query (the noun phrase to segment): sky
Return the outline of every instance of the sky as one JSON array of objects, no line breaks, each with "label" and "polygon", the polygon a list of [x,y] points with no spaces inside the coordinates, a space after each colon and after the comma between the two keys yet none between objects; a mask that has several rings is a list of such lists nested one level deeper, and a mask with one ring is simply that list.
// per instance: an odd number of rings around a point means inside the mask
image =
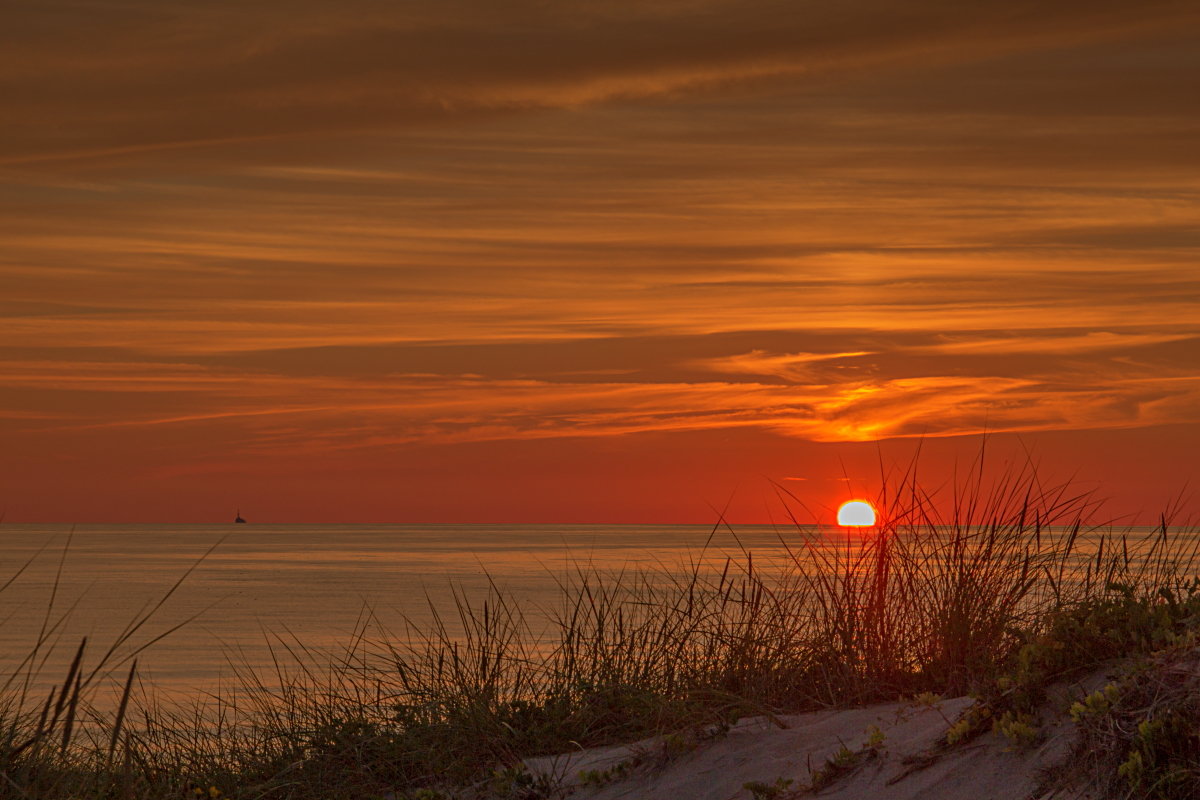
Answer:
[{"label": "sky", "polygon": [[820,516],[849,496],[877,491],[881,473],[920,454],[925,471],[946,477],[986,446],[999,468],[1033,462],[1045,477],[1101,493],[1113,518],[1150,520],[1171,503],[1195,509],[1200,404],[1200,4],[1189,2],[782,0],[338,0],[7,0],[0,15],[0,508],[9,522],[227,522],[238,508],[253,522],[711,522],[723,508],[735,522],[780,519],[782,487]]}]

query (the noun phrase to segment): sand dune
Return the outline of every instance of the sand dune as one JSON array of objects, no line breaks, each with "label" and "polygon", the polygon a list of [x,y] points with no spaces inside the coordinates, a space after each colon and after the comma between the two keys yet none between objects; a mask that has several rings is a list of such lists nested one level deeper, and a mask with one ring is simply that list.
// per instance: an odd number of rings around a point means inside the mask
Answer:
[{"label": "sand dune", "polygon": [[[1065,764],[1071,749],[1070,722],[1061,714],[1052,714],[1040,744],[1020,751],[1001,735],[992,732],[961,747],[931,758],[930,751],[971,700],[962,696],[931,705],[885,704],[862,708],[745,719],[725,734],[711,738],[656,738],[629,745],[595,749],[526,762],[532,772],[551,775],[573,789],[571,796],[588,800],[739,800],[754,796],[743,785],[754,780],[772,786],[780,779],[793,781],[778,797],[787,798],[811,782],[811,770],[819,768],[844,746],[853,751],[862,749],[876,726],[883,736],[883,744],[855,768],[819,791],[818,796],[843,800],[866,798],[873,800],[1020,800],[1051,796],[1041,785]],[[598,774],[589,781],[581,775],[590,770],[603,774],[604,785],[596,786]]]}]

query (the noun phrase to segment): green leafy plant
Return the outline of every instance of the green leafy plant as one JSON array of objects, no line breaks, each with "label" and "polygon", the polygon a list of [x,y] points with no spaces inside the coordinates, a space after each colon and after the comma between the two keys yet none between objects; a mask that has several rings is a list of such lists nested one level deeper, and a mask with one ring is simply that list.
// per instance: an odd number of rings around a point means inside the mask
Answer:
[{"label": "green leafy plant", "polygon": [[558,782],[545,773],[531,773],[523,764],[495,770],[491,776],[490,787],[494,796],[500,800],[544,800],[562,795],[562,790]]},{"label": "green leafy plant", "polygon": [[1075,753],[1076,772],[1071,776],[1080,784],[1106,794],[1163,800],[1180,800],[1200,796],[1200,655],[1191,641],[1164,649],[1129,664],[1122,678],[1072,706],[1072,714],[1079,732],[1079,745]]},{"label": "green leafy plant", "polygon": [[1032,715],[1006,711],[993,721],[993,729],[1005,737],[1010,743],[1010,749],[1026,749],[1038,740],[1039,732],[1036,722]]},{"label": "green leafy plant", "polygon": [[585,786],[596,787],[602,787],[626,777],[632,770],[635,763],[631,760],[624,760],[604,769],[592,769],[584,770],[579,773],[580,783]]},{"label": "green leafy plant", "polygon": [[856,769],[869,754],[868,750],[855,752],[843,745],[832,756],[828,757],[820,767],[810,770],[809,790],[813,792],[821,790],[840,778]]},{"label": "green leafy plant", "polygon": [[743,788],[751,793],[753,800],[779,800],[796,794],[789,789],[794,783],[793,779],[780,777],[770,784],[759,781],[751,781],[743,784]]}]

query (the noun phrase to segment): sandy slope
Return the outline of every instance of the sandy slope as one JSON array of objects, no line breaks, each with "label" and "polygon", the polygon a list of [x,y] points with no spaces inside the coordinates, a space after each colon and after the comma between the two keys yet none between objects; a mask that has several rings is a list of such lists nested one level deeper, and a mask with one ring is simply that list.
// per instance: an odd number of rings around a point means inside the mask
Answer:
[{"label": "sandy slope", "polygon": [[[794,778],[794,788],[809,783],[809,769],[819,767],[844,744],[855,751],[867,740],[869,726],[877,725],[887,737],[881,754],[819,792],[822,798],[888,800],[1024,800],[1035,796],[1044,773],[1061,767],[1071,749],[1068,724],[1050,725],[1043,745],[1023,752],[1011,752],[1007,741],[992,733],[934,760],[920,758],[939,738],[971,700],[959,697],[931,707],[892,704],[842,710],[743,720],[726,735],[696,744],[681,755],[665,757],[670,744],[659,738],[631,745],[590,750],[564,756],[530,760],[530,770],[549,773],[577,789],[570,796],[584,800],[732,800],[752,797],[742,784],[752,780],[772,784],[779,778]],[[580,785],[580,771],[605,768],[628,760],[639,762],[625,776],[602,787]]]}]

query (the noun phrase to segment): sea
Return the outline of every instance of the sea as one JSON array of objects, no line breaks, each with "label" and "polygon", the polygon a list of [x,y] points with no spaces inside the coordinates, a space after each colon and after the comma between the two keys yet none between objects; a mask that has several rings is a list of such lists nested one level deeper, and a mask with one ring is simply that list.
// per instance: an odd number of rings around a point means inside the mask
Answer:
[{"label": "sea", "polygon": [[[789,568],[789,549],[825,535],[842,542],[842,534],[784,526],[624,525],[61,525],[0,523],[0,685],[21,685],[39,697],[62,676],[85,636],[84,669],[91,669],[117,641],[124,641],[105,662],[112,667],[95,678],[116,693],[136,649],[139,683],[161,698],[177,700],[236,689],[237,668],[269,672],[282,654],[301,653],[314,662],[344,650],[360,631],[375,641],[404,643],[430,629],[439,616],[453,635],[457,619],[456,603],[482,604],[496,590],[513,599],[534,628],[562,608],[562,586],[581,570],[666,581],[690,574],[693,569],[721,571],[730,557],[744,564],[748,552],[759,569]],[[1152,533],[1144,528],[1128,530],[1135,548]]]},{"label": "sea", "polygon": [[561,584],[582,570],[666,579],[699,568],[719,570],[728,558],[751,552],[760,565],[784,558],[797,530],[771,526],[636,525],[63,525],[3,523],[0,536],[0,682],[33,674],[37,692],[60,680],[83,637],[87,638],[83,666],[92,665],[123,636],[125,643],[106,661],[112,667],[102,679],[117,686],[136,648],[140,683],[166,698],[227,691],[237,667],[269,671],[281,653],[304,651],[308,659],[341,652],[363,628],[376,640],[408,639],[433,625],[437,615],[454,628],[457,601],[480,605],[493,590],[514,598],[529,619],[549,619],[562,602]]}]

